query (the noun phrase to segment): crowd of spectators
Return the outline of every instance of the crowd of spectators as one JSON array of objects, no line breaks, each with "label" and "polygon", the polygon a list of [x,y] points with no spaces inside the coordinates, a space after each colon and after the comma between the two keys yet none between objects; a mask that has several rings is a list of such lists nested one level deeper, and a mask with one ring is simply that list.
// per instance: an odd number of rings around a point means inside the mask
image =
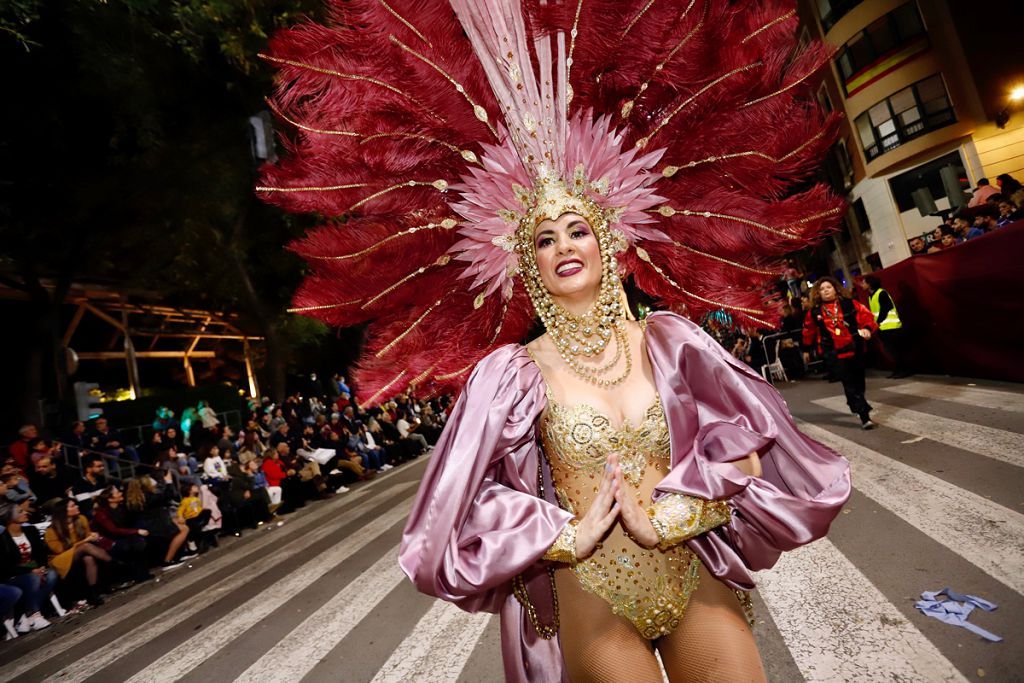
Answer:
[{"label": "crowd of spectators", "polygon": [[218,537],[241,535],[309,504],[349,491],[349,485],[412,460],[432,448],[442,430],[450,407],[449,396],[422,402],[407,394],[367,411],[356,403],[343,377],[335,375],[322,392],[312,376],[312,394],[294,393],[279,405],[267,398],[250,400],[238,430],[229,426],[208,402],[184,409],[179,419],[169,407],[160,407],[143,443],[133,443],[101,416],[90,424],[75,421],[61,438],[46,438],[35,425],[24,425],[4,456],[0,480],[0,612],[7,640],[47,627],[53,619],[103,604],[103,594],[154,578],[154,572],[172,571],[197,556],[219,546]]},{"label": "crowd of spectators", "polygon": [[938,253],[1017,221],[1024,220],[1024,185],[1008,174],[1003,174],[997,177],[998,188],[992,186],[987,178],[981,178],[967,207],[954,212],[945,218],[944,222],[930,231],[910,239],[908,243],[912,256]]}]

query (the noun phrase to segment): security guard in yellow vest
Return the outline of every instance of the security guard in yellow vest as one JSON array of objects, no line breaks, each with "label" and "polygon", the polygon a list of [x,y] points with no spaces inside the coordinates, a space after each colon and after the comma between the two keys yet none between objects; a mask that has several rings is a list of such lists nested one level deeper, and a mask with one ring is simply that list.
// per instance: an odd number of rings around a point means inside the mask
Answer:
[{"label": "security guard in yellow vest", "polygon": [[906,354],[904,330],[895,304],[888,292],[882,288],[880,280],[874,276],[866,276],[864,279],[870,290],[869,308],[879,326],[879,339],[894,362],[894,370],[888,377],[896,379],[906,377],[912,374],[908,369],[906,362]]}]

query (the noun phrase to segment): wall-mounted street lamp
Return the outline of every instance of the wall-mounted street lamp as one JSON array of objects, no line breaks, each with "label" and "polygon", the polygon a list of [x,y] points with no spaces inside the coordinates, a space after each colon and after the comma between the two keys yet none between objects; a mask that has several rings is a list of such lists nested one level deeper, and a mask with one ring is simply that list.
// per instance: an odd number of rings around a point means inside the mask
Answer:
[{"label": "wall-mounted street lamp", "polygon": [[1002,110],[995,115],[995,122],[998,128],[1004,129],[1010,118],[1011,108],[1019,107],[1024,101],[1024,85],[1018,85],[1011,89],[1008,98],[1009,104]]}]

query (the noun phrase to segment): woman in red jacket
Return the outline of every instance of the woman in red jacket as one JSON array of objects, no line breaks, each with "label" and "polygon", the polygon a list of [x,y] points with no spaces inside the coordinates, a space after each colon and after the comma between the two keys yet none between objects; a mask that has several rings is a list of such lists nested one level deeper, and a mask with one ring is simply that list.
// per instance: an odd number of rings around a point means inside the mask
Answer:
[{"label": "woman in red jacket", "polygon": [[812,290],[812,305],[806,316],[803,329],[804,359],[808,362],[810,348],[816,348],[832,374],[841,380],[849,409],[860,418],[863,429],[871,429],[876,425],[869,419],[872,408],[865,398],[865,352],[866,342],[878,328],[875,318],[866,307],[851,298],[848,292],[833,277],[823,277],[816,282]]},{"label": "woman in red jacket", "polygon": [[281,514],[285,514],[305,505],[301,482],[294,470],[288,470],[286,464],[282,461],[278,450],[271,448],[266,451],[261,468],[267,480],[268,490],[272,503],[280,502],[282,507],[277,511]]}]

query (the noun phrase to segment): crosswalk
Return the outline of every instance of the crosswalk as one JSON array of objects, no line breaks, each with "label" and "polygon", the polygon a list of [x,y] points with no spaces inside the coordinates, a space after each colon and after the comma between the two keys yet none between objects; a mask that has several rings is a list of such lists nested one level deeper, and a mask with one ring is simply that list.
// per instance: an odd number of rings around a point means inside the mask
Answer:
[{"label": "crosswalk", "polygon": [[[855,494],[826,539],[784,555],[776,567],[759,573],[755,632],[772,682],[1021,681],[1024,658],[1014,641],[1024,629],[1024,501],[1024,391],[1005,386],[974,387],[935,378],[901,382],[872,379],[868,391],[880,429],[863,433],[834,385],[809,380],[783,389],[803,432],[846,455],[852,463]],[[418,462],[389,472],[347,494],[287,517],[283,525],[256,531],[161,579],[117,595],[105,606],[0,647],[0,681],[124,681],[152,683],[179,681],[310,682],[501,681],[502,673],[497,616],[467,613],[417,593],[398,568],[396,559],[401,530],[425,464]],[[1002,644],[985,643],[969,632],[922,616],[912,606],[921,591],[948,587],[999,603],[998,611],[971,615],[972,620],[1007,639]]]}]

